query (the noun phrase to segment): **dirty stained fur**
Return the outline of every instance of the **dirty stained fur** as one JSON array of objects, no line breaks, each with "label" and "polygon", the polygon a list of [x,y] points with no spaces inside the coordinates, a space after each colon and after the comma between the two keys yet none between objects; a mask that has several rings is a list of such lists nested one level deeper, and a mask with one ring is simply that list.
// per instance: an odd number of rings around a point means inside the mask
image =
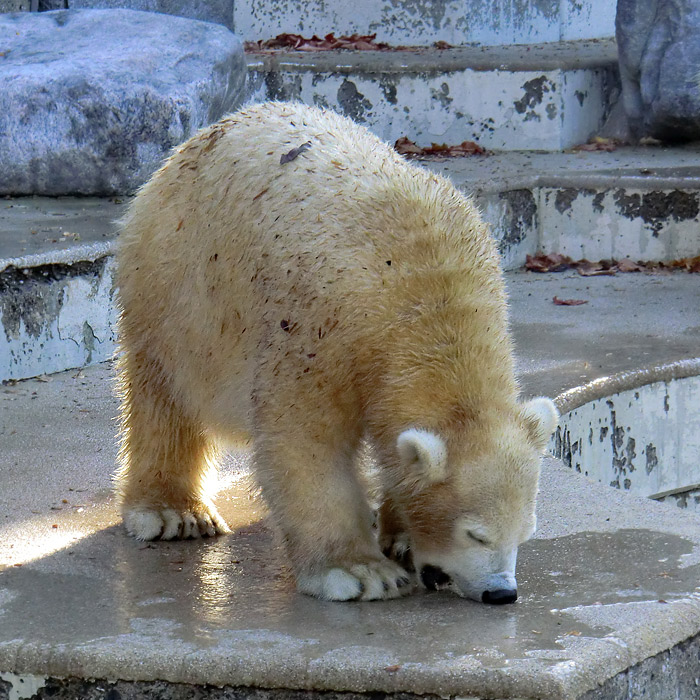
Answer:
[{"label": "dirty stained fur", "polygon": [[[252,445],[257,480],[284,539],[301,591],[331,600],[389,598],[409,591],[409,577],[396,560],[410,549],[416,566],[439,560],[458,593],[474,597],[506,559],[481,553],[491,564],[465,564],[464,551],[473,545],[463,523],[477,521],[492,552],[510,551],[532,533],[540,454],[557,418],[551,402],[520,403],[514,372],[505,291],[496,247],[474,204],[443,178],[408,163],[367,130],[338,115],[298,104],[268,103],[233,113],[185,142],[140,191],[123,222],[118,252],[121,424],[120,468],[115,478],[126,528],[138,539],[198,537],[229,532],[211,500],[210,487],[223,445]],[[384,495],[378,541],[363,488],[354,470],[356,453],[362,439],[369,439],[377,456]]]}]

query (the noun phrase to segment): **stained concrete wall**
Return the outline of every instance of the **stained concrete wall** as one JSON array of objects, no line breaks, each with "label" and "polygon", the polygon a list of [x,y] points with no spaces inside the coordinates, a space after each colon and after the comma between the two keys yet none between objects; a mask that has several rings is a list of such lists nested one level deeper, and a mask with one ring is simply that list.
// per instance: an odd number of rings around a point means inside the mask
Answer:
[{"label": "stained concrete wall", "polygon": [[700,495],[687,497],[687,491],[696,491],[700,480],[700,416],[697,411],[700,400],[700,377],[689,377],[681,380],[653,383],[589,402],[563,416],[554,438],[553,453],[576,471],[609,485],[638,495],[656,497],[663,495],[681,494],[685,497],[677,500],[677,506],[700,511]]},{"label": "stained concrete wall", "polygon": [[[567,39],[614,37],[615,2],[608,0],[510,0],[361,0],[351,3],[323,0],[173,0],[41,0],[38,9],[120,7],[167,13],[224,24],[246,39],[266,39],[283,32],[324,35],[334,31],[336,35],[358,33],[376,33],[378,40],[400,45],[428,45],[440,40],[456,45],[471,43],[490,45],[552,42]],[[29,9],[30,0],[0,0],[0,7],[22,5],[22,9]]]},{"label": "stained concrete wall", "polygon": [[440,40],[456,45],[471,43],[490,45],[552,42],[564,39],[600,38],[614,36],[615,3],[610,0],[513,0],[506,2],[499,0],[413,0],[406,2],[395,0],[357,0],[353,3],[329,2],[322,0],[234,0],[233,29],[247,39],[271,38],[282,32],[295,32],[310,35],[365,33],[377,33],[377,40],[399,45],[425,45]]},{"label": "stained concrete wall", "polygon": [[113,280],[114,262],[112,257],[105,256],[96,260],[65,264],[43,265],[24,269],[11,267],[0,272],[0,380],[17,379],[89,365],[109,359],[115,351],[116,312]]}]

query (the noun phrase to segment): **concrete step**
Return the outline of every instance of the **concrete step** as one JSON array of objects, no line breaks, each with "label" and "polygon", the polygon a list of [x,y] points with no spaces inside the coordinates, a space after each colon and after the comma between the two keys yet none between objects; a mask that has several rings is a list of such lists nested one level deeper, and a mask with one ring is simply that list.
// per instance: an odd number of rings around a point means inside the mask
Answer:
[{"label": "concrete step", "polygon": [[340,35],[376,33],[378,41],[399,45],[428,45],[441,40],[455,45],[470,44],[493,45],[550,42],[562,40],[614,37],[615,3],[604,0],[593,0],[554,2],[502,2],[494,0],[479,0],[467,3],[457,0],[444,0],[440,2],[397,2],[393,0],[358,0],[351,4],[339,2],[322,2],[303,0],[275,4],[274,9],[258,0],[235,0],[233,11],[234,30],[245,39],[267,39],[284,32],[323,36],[330,32]]},{"label": "concrete step", "polygon": [[[371,700],[378,692],[393,700],[422,696],[559,700],[617,700],[636,697],[693,699],[698,695],[700,636],[700,517],[590,481],[551,459],[545,460],[535,539],[523,546],[518,560],[521,598],[515,605],[495,609],[440,593],[421,593],[389,603],[327,604],[297,595],[283,555],[266,520],[263,505],[250,497],[247,456],[233,455],[223,471],[217,503],[235,531],[230,537],[177,543],[138,544],[124,535],[111,493],[116,403],[111,393],[109,364],[0,387],[0,680],[0,700],[24,697],[131,699],[136,697],[290,700],[303,696],[316,700]],[[545,275],[507,273],[519,369],[526,394],[545,393],[554,396],[595,385],[602,394],[618,389],[620,372],[647,365],[646,382],[665,378],[668,367],[697,360],[700,331],[697,279],[689,275],[582,278],[575,274]],[[552,296],[586,298],[586,306],[556,307]]]},{"label": "concrete step", "polygon": [[116,229],[114,221],[124,212],[125,203],[117,199],[28,197],[0,200],[0,376],[0,381],[44,374],[105,361],[114,353],[116,312],[114,296],[112,248]]},{"label": "concrete step", "polygon": [[[527,254],[558,252],[579,259],[669,260],[700,255],[700,148],[621,149],[612,153],[535,154],[527,153],[505,153],[482,157],[422,161],[424,166],[449,176],[458,187],[474,195],[499,242],[506,270],[522,267]],[[112,245],[116,230],[114,223],[127,204],[113,199],[79,198],[18,198],[0,201],[0,375],[0,380],[24,378],[100,362],[114,353],[114,299]]]},{"label": "concrete step", "polygon": [[431,48],[409,51],[347,51],[293,52],[287,51],[247,52],[248,74],[247,96],[249,100],[294,100],[332,108],[369,127],[383,139],[393,142],[403,135],[423,146],[432,142],[454,144],[470,139],[491,150],[559,151],[584,142],[602,126],[619,92],[615,42],[611,40],[571,41],[522,46],[462,47],[442,50]]},{"label": "concrete step", "polygon": [[630,259],[647,261],[680,259],[700,255],[700,147],[694,145],[681,148],[621,148],[613,152],[543,153],[499,153],[486,157],[472,157],[424,163],[428,167],[450,177],[457,187],[474,195],[499,241],[506,268],[512,269],[523,264],[526,255],[539,251],[565,254],[577,260]]}]

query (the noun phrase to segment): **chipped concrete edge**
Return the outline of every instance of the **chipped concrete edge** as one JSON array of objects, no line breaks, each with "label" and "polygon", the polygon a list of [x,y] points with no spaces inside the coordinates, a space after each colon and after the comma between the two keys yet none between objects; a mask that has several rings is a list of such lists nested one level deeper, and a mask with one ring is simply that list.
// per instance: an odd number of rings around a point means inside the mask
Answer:
[{"label": "chipped concrete edge", "polygon": [[380,51],[351,51],[347,50],[315,51],[293,51],[285,50],[251,51],[245,53],[249,72],[265,72],[283,70],[297,72],[301,71],[341,73],[395,73],[452,72],[468,70],[481,71],[497,70],[501,71],[524,72],[550,70],[576,70],[606,67],[617,64],[617,47],[614,39],[604,39],[596,41],[583,40],[525,45],[495,46],[458,46],[443,50],[427,47],[411,47]]},{"label": "chipped concrete edge", "polygon": [[58,251],[52,250],[23,256],[0,259],[0,273],[11,267],[20,268],[30,268],[44,265],[61,264],[70,265],[80,262],[94,262],[99,259],[114,254],[115,246],[115,241],[72,246]]},{"label": "chipped concrete edge", "polygon": [[[52,678],[87,685],[120,683],[145,690],[155,684],[172,689],[158,696],[180,698],[177,688],[196,689],[209,698],[231,698],[223,689],[236,688],[238,697],[263,696],[271,700],[282,700],[301,697],[314,698],[362,699],[380,692],[392,698],[439,697],[469,697],[515,698],[524,697],[546,700],[575,700],[579,698],[602,700],[620,696],[606,693],[605,689],[618,685],[621,679],[643,676],[645,666],[654,660],[662,662],[682,645],[700,640],[700,596],[674,601],[646,622],[653,634],[639,636],[638,629],[622,628],[614,638],[604,638],[582,652],[575,665],[531,672],[500,674],[487,680],[482,673],[460,675],[447,679],[438,668],[423,677],[388,678],[386,673],[377,676],[368,668],[364,679],[356,677],[357,668],[353,669],[350,678],[341,678],[343,671],[327,674],[328,669],[317,669],[317,678],[308,676],[284,686],[280,675],[270,673],[269,658],[263,658],[258,667],[242,669],[234,663],[228,672],[222,668],[215,679],[208,677],[199,664],[187,663],[170,666],[164,662],[161,650],[127,652],[123,647],[111,654],[62,645],[11,642],[0,649],[0,667],[13,670],[0,673],[0,700],[19,700],[32,697]],[[55,697],[74,697],[60,694]]]},{"label": "chipped concrete edge", "polygon": [[599,378],[581,386],[570,389],[556,396],[554,400],[560,413],[564,414],[574,410],[587,403],[612,395],[658,382],[668,382],[693,376],[700,375],[700,357],[694,357],[666,364],[651,366],[622,372],[609,376]]},{"label": "chipped concrete edge", "polygon": [[615,636],[601,638],[596,646],[585,649],[577,660],[578,669],[564,669],[566,693],[564,697],[577,698],[588,696],[602,699],[608,697],[604,694],[597,695],[593,692],[609,683],[618,677],[627,674],[660,655],[668,655],[672,650],[688,641],[700,638],[700,593],[690,597],[674,601],[646,616],[645,625],[650,632],[642,636],[638,627],[626,626],[616,630]]}]

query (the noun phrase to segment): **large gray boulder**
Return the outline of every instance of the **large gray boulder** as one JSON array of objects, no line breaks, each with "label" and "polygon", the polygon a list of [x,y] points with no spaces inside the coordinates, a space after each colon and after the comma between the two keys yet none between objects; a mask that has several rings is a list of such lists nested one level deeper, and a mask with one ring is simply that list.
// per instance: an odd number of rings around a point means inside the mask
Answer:
[{"label": "large gray boulder", "polygon": [[123,8],[154,12],[158,12],[222,24],[231,29],[233,28],[233,0],[79,0],[69,0],[68,5],[69,9],[90,9]]},{"label": "large gray boulder", "polygon": [[636,137],[651,136],[668,141],[696,140],[700,138],[700,32],[700,2],[696,0],[618,0],[616,26],[624,105],[632,132]]},{"label": "large gray boulder", "polygon": [[0,194],[71,194],[100,195],[130,193],[146,181],[173,147],[204,126],[237,107],[243,96],[245,61],[240,40],[231,32],[219,25],[160,14],[118,9],[110,10],[78,10],[0,15],[0,132]]}]

